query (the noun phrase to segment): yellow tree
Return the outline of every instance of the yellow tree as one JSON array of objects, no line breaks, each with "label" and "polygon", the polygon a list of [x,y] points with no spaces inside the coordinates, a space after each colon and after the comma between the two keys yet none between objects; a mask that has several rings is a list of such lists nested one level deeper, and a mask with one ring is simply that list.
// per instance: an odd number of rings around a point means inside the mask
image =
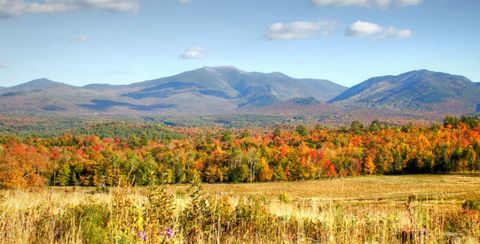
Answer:
[{"label": "yellow tree", "polygon": [[364,169],[365,173],[372,175],[375,174],[376,168],[374,161],[371,155],[367,155],[364,162]]}]

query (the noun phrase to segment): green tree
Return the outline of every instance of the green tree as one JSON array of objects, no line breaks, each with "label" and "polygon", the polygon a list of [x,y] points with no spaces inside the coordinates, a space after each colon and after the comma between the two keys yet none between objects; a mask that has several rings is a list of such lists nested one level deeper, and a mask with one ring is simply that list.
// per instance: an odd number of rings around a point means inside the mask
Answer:
[{"label": "green tree", "polygon": [[298,125],[296,128],[296,132],[301,136],[304,137],[309,135],[309,132],[306,126],[302,125]]},{"label": "green tree", "polygon": [[350,127],[351,131],[352,131],[356,134],[361,134],[364,128],[362,123],[360,121],[356,120],[352,122]]},{"label": "green tree", "polygon": [[382,126],[380,122],[381,121],[375,120],[370,124],[369,131],[372,132],[378,131],[382,129]]}]

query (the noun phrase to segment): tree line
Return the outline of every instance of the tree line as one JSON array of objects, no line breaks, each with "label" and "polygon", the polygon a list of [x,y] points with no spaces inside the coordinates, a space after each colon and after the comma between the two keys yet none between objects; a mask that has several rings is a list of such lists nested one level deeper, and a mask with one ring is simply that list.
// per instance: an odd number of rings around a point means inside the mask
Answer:
[{"label": "tree line", "polygon": [[125,137],[111,137],[109,128],[104,125],[97,128],[101,135],[78,135],[66,134],[62,136],[42,137],[27,137],[5,136],[0,138],[0,187],[7,188],[42,186],[114,186],[125,183],[142,186],[161,182],[176,183],[189,183],[197,173],[204,182],[252,182],[308,180],[321,178],[381,174],[471,172],[480,170],[480,120],[475,117],[447,117],[442,125],[422,126],[407,125],[401,126],[392,126],[376,121],[367,126],[357,121],[353,122],[349,128],[330,129],[319,126],[311,128],[301,125],[293,129],[241,129],[229,130],[222,128],[185,128],[155,129],[155,136],[149,136],[149,129],[140,134],[132,133]]}]

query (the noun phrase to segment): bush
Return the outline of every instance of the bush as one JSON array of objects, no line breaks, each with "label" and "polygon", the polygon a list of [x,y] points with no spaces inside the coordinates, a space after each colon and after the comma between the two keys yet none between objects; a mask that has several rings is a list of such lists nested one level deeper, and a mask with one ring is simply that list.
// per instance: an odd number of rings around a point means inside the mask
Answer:
[{"label": "bush", "polygon": [[279,200],[282,202],[287,203],[292,201],[292,199],[290,195],[289,196],[288,192],[284,192],[279,195]]},{"label": "bush", "polygon": [[72,210],[74,215],[75,215],[76,223],[80,223],[82,238],[86,243],[103,243],[108,237],[108,231],[107,227],[110,215],[110,214],[106,206],[98,204],[90,205],[79,206]]},{"label": "bush", "polygon": [[475,210],[480,211],[480,201],[476,200],[468,200],[464,201],[464,202],[462,206],[463,209],[470,210]]}]

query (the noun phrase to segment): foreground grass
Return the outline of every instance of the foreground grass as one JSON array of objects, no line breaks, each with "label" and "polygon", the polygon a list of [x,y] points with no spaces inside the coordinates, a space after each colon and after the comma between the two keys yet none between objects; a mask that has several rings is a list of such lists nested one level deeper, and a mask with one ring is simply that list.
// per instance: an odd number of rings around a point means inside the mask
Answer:
[{"label": "foreground grass", "polygon": [[394,243],[402,242],[453,243],[480,243],[480,175],[418,175],[413,176],[383,176],[346,178],[301,182],[263,183],[231,185],[204,185],[191,188],[185,185],[154,188],[119,188],[102,190],[91,188],[47,188],[29,192],[23,191],[3,191],[0,206],[0,243],[117,243],[208,242],[227,243],[250,242],[298,242],[302,243],[321,242],[347,243],[358,242],[371,242]]}]

